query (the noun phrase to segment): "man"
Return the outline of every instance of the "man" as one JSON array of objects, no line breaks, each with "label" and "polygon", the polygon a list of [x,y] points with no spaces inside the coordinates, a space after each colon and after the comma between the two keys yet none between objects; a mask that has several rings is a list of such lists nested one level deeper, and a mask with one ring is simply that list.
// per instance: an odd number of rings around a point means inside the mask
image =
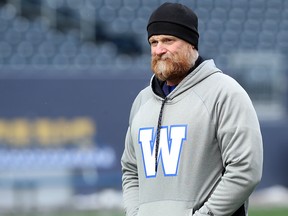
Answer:
[{"label": "man", "polygon": [[133,103],[125,143],[125,147],[121,161],[123,176],[123,187],[124,205],[127,216],[190,216],[213,215],[217,216],[242,215],[248,215],[247,210],[248,198],[262,177],[262,140],[258,120],[254,109],[248,96],[241,86],[232,78],[222,73],[215,65],[213,60],[203,60],[198,53],[198,18],[192,10],[183,5],[175,3],[164,3],[152,13],[147,26],[148,38],[151,48],[151,68],[154,73],[150,86],[141,91]]}]

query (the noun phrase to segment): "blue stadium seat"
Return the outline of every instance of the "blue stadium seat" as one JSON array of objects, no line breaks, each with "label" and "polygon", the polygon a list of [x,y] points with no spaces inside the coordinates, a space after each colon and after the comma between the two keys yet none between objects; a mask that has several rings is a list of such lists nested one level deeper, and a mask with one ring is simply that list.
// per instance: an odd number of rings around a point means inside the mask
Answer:
[{"label": "blue stadium seat", "polygon": [[34,48],[33,44],[27,41],[23,40],[22,43],[21,41],[17,47],[17,51],[16,52],[21,56],[27,58],[31,57],[34,53],[35,52],[35,48]]},{"label": "blue stadium seat", "polygon": [[232,7],[235,8],[240,8],[246,10],[249,8],[249,1],[251,0],[233,0],[232,3]]},{"label": "blue stadium seat", "polygon": [[283,5],[283,9],[286,9],[287,11],[288,7],[288,1],[284,0],[282,3]]},{"label": "blue stadium seat", "polygon": [[80,0],[64,0],[64,2],[65,6],[71,9],[75,10],[79,10],[79,8],[84,7],[86,7],[85,2],[86,1]]},{"label": "blue stadium seat", "polygon": [[271,50],[275,49],[276,39],[275,33],[270,31],[263,31],[263,33],[262,31],[260,35],[259,33],[259,41],[258,48],[261,50],[267,50],[267,49]]},{"label": "blue stadium seat", "polygon": [[64,55],[66,54],[58,53],[60,54],[56,54],[53,58],[52,61],[52,65],[55,69],[60,70],[64,70],[68,68],[68,66],[72,65],[71,64],[71,61],[68,56]]},{"label": "blue stadium seat", "polygon": [[221,67],[221,70],[225,73],[227,73],[226,68],[230,59],[228,58],[230,58],[229,53],[218,53],[217,55],[213,57],[215,62],[216,62],[216,66],[217,64],[220,69]]},{"label": "blue stadium seat", "polygon": [[240,36],[240,43],[239,45],[241,49],[255,49],[257,47],[258,43],[258,38],[259,40],[258,36],[260,36],[253,31],[243,31],[241,35]]},{"label": "blue stadium seat", "polygon": [[223,34],[222,33],[225,29],[225,24],[224,26],[225,22],[223,20],[219,19],[218,19],[214,18],[216,19],[211,19],[210,22],[208,22],[206,26],[207,28],[205,29],[209,30],[213,30],[219,32],[219,34]]},{"label": "blue stadium seat", "polygon": [[137,18],[132,22],[131,27],[132,31],[137,34],[141,35],[145,34],[146,36],[146,30],[147,20],[146,20],[142,18]]},{"label": "blue stadium seat", "polygon": [[131,56],[120,54],[122,55],[117,55],[117,56],[115,60],[115,65],[116,69],[120,69],[115,72],[126,70],[132,67],[136,67],[137,66],[134,62]]},{"label": "blue stadium seat", "polygon": [[[122,7],[122,1],[108,0],[102,0],[104,1],[104,5],[107,7],[115,9],[118,9]],[[148,1],[150,0],[145,0]],[[80,0],[76,0],[78,1]]]},{"label": "blue stadium seat", "polygon": [[276,45],[278,49],[279,50],[281,51],[287,55],[288,55],[288,31],[286,30],[284,31],[279,31],[277,35],[277,41]]},{"label": "blue stadium seat", "polygon": [[49,62],[49,59],[43,56],[39,55],[35,55],[31,58],[30,63],[32,68],[37,69],[46,69],[50,67],[51,67],[51,59]]},{"label": "blue stadium seat", "polygon": [[270,19],[278,21],[282,20],[281,19],[281,11],[278,9],[272,8],[268,8],[265,12],[265,19]]},{"label": "blue stadium seat", "polygon": [[261,29],[261,20],[253,20],[255,19],[251,20],[249,19],[245,21],[244,26],[244,31],[252,31],[256,33],[258,33]]},{"label": "blue stadium seat", "polygon": [[14,21],[12,20],[16,17],[17,13],[17,10],[14,5],[7,3],[9,4],[6,4],[0,8],[0,10],[1,18],[2,18],[7,21]]},{"label": "blue stadium seat", "polygon": [[258,8],[250,8],[252,9],[248,10],[247,15],[247,19],[262,20],[265,18],[265,11],[262,10]]},{"label": "blue stadium seat", "polygon": [[123,0],[123,6],[126,7],[127,7],[134,10],[139,8],[141,5],[141,1],[139,0]]},{"label": "blue stadium seat", "polygon": [[44,40],[52,42],[56,45],[59,46],[66,40],[65,36],[62,32],[58,32],[58,31],[51,29],[53,30],[48,31],[45,35]]},{"label": "blue stadium seat", "polygon": [[210,11],[213,9],[214,5],[214,4],[213,0],[199,0],[201,1],[197,1],[196,4],[197,9],[204,8]]},{"label": "blue stadium seat", "polygon": [[92,64],[92,60],[90,55],[81,53],[79,53],[75,58],[73,63],[77,69],[84,70],[86,70],[90,68]]},{"label": "blue stadium seat", "polygon": [[142,1],[142,6],[148,7],[153,10],[157,8],[156,7],[160,6],[159,5],[158,1],[152,0],[144,0],[146,1]]},{"label": "blue stadium seat", "polygon": [[219,32],[217,31],[212,30],[209,30],[205,31],[205,32],[202,37],[203,37],[204,46],[208,46],[217,47],[220,43],[220,38],[221,36]]},{"label": "blue stadium seat", "polygon": [[96,56],[98,57],[96,58],[95,59],[95,64],[99,67],[104,68],[112,64],[114,65],[115,62],[113,62],[114,60],[108,55],[101,54]]},{"label": "blue stadium seat", "polygon": [[221,34],[217,31],[211,30],[207,30],[200,38],[201,49],[203,54],[207,57],[211,58],[218,54],[218,47],[220,46]]},{"label": "blue stadium seat", "polygon": [[117,47],[114,43],[108,42],[104,43],[102,43],[102,44],[98,46],[98,49],[99,55],[103,57],[104,56],[109,56],[111,58],[115,57],[117,54]]},{"label": "blue stadium seat", "polygon": [[66,0],[59,0],[55,1],[44,1],[41,3],[46,4],[44,5],[52,9],[57,9],[61,7],[64,7],[66,3]]},{"label": "blue stadium seat", "polygon": [[[284,7],[283,0],[271,0],[267,0],[266,3],[267,8],[271,8],[275,9],[280,10]],[[287,0],[284,0],[285,1]]]},{"label": "blue stadium seat", "polygon": [[243,22],[246,20],[246,10],[238,8],[234,8],[230,11],[229,15],[229,19],[235,20]]},{"label": "blue stadium seat", "polygon": [[40,32],[41,33],[45,33],[49,31],[51,31],[51,30],[47,21],[45,18],[41,18],[37,19],[33,19],[33,21],[30,21],[30,29],[27,31],[31,31],[31,30]]},{"label": "blue stadium seat", "polygon": [[239,43],[239,35],[241,35],[237,32],[232,30],[225,30],[221,36],[221,41],[219,49],[221,50],[221,53],[226,53],[232,50],[234,50],[238,47]]},{"label": "blue stadium seat", "polygon": [[120,18],[121,20],[121,18],[126,20],[127,22],[131,22],[136,18],[135,15],[135,10],[133,8],[127,7],[126,6],[121,8],[118,11],[118,19]]},{"label": "blue stadium seat", "polygon": [[2,19],[0,19],[0,35],[5,35],[3,34],[7,31],[9,24],[6,20]]},{"label": "blue stadium seat", "polygon": [[5,40],[12,45],[16,45],[20,43],[23,39],[23,34],[19,34],[19,32],[18,32],[14,29],[9,29],[9,30],[5,32]]},{"label": "blue stadium seat", "polygon": [[[249,3],[249,8],[251,9],[255,8],[253,9],[257,9],[262,10],[262,11],[266,9],[266,0],[250,0]],[[268,0],[270,1],[272,0]]]},{"label": "blue stadium seat", "polygon": [[222,22],[225,22],[226,21],[228,17],[228,12],[229,14],[228,10],[226,10],[223,8],[216,8],[212,10],[211,13],[211,19],[209,20],[213,21],[215,19],[222,20]]},{"label": "blue stadium seat", "polygon": [[37,55],[43,56],[43,57],[47,58],[51,58],[58,52],[54,43],[50,41],[46,41],[44,40],[40,45],[39,43]]},{"label": "blue stadium seat", "polygon": [[17,53],[13,53],[13,54],[10,59],[9,63],[12,68],[15,69],[24,69],[27,65],[27,58],[26,58],[22,56]]},{"label": "blue stadium seat", "polygon": [[147,23],[150,15],[151,12],[152,14],[152,9],[146,6],[143,6],[139,8],[138,9],[136,12],[137,15],[136,16],[140,18],[143,18]]},{"label": "blue stadium seat", "polygon": [[95,43],[94,43],[90,41],[86,42],[84,42],[79,49],[79,53],[91,55],[89,56],[98,56],[96,55],[100,52],[96,49],[98,48]]},{"label": "blue stadium seat", "polygon": [[30,30],[26,32],[23,38],[25,40],[30,42],[35,45],[36,45],[40,44],[44,39],[45,41],[45,34],[41,32],[31,29]]},{"label": "blue stadium seat", "polygon": [[30,24],[28,20],[27,19],[23,17],[19,17],[19,18],[13,20],[12,26],[11,27],[16,31],[22,34],[28,31],[28,30],[30,26]]},{"label": "blue stadium seat", "polygon": [[279,30],[284,31],[288,30],[288,19],[284,19],[280,21],[282,22],[279,23]]},{"label": "blue stadium seat", "polygon": [[116,9],[109,6],[104,6],[99,10],[99,14],[98,15],[102,22],[110,22],[116,19],[117,19],[117,11]]},{"label": "blue stadium seat", "polygon": [[0,41],[0,58],[7,58],[11,56],[13,52],[13,48],[8,42],[4,41]]},{"label": "blue stadium seat", "polygon": [[[104,5],[104,1],[100,0],[101,1],[90,0],[86,0],[86,6],[90,8],[96,9],[96,10],[100,8]],[[134,0],[136,1],[138,0]]]},{"label": "blue stadium seat", "polygon": [[272,19],[274,20],[269,20],[269,19],[267,20],[263,20],[262,25],[262,31],[270,31],[274,33],[275,35],[279,29],[279,21]]},{"label": "blue stadium seat", "polygon": [[[194,10],[196,7],[196,1],[186,0],[179,0],[178,2],[183,4],[186,5]],[[166,2],[168,0],[161,0]]]},{"label": "blue stadium seat", "polygon": [[198,30],[200,33],[201,36],[205,31],[207,29],[206,24],[207,24],[205,20],[200,19],[199,21],[198,19]]},{"label": "blue stadium seat", "polygon": [[111,29],[111,34],[110,32],[111,36],[113,34],[121,34],[127,32],[131,31],[130,30],[130,23],[131,21],[128,22],[126,19],[120,18],[116,18],[118,19],[113,20],[110,25]]},{"label": "blue stadium seat", "polygon": [[[214,59],[216,55],[217,56],[219,53],[219,51],[217,46],[215,47],[214,45],[214,47],[210,45],[208,46],[200,46],[199,51],[202,57],[206,59]],[[203,44],[202,42],[201,44]]]},{"label": "blue stadium seat", "polygon": [[283,8],[282,11],[281,16],[281,20],[288,20],[288,4],[287,2],[287,7]]},{"label": "blue stadium seat", "polygon": [[239,34],[243,31],[243,25],[244,25],[242,21],[240,20],[234,19],[230,19],[232,20],[228,20],[225,24],[226,31],[233,31]]},{"label": "blue stadium seat", "polygon": [[204,8],[197,8],[196,7],[195,12],[198,16],[198,17],[200,20],[205,22],[209,20],[210,18],[210,11],[208,9]]},{"label": "blue stadium seat", "polygon": [[214,2],[214,6],[215,8],[219,8],[230,9],[232,6],[231,2],[233,1],[231,0],[222,0],[218,1],[220,0],[215,0]]},{"label": "blue stadium seat", "polygon": [[67,41],[63,42],[59,48],[59,53],[64,55],[68,57],[74,57],[76,56],[78,52],[79,46],[77,43],[70,41]]}]

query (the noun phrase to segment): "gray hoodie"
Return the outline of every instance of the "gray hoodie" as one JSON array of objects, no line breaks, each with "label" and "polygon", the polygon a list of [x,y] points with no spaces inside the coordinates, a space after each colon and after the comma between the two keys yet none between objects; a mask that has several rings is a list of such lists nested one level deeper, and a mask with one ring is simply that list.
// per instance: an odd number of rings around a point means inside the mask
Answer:
[{"label": "gray hoodie", "polygon": [[[156,94],[152,87],[153,76],[151,80],[151,85],[140,92],[136,98],[132,106],[128,128],[125,141],[125,148],[121,159],[124,203],[127,216],[190,216],[213,215],[217,216],[240,215],[248,215],[247,210],[248,198],[260,180],[262,174],[263,152],[261,133],[256,113],[247,94],[235,80],[221,72],[215,65],[213,60],[206,60],[184,78],[172,92],[166,98],[161,119],[160,138],[156,164],[155,157],[155,144],[160,108],[164,99]],[[157,171],[154,167],[157,163]]]}]

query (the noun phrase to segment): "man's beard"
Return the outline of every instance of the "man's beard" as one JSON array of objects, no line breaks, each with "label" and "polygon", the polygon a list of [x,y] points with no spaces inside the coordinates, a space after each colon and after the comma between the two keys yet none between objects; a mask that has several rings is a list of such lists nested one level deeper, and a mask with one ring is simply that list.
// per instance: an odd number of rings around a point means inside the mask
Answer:
[{"label": "man's beard", "polygon": [[162,56],[152,56],[151,63],[151,68],[157,78],[163,81],[173,81],[180,82],[187,74],[196,61],[193,57],[192,52],[187,50],[184,54],[180,55],[179,53],[173,55],[169,54],[169,55],[165,54]]}]

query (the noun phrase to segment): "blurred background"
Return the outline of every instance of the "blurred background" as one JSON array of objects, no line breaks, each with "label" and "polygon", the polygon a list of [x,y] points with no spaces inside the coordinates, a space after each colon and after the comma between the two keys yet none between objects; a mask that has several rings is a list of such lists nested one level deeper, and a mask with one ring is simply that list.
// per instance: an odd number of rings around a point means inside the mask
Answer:
[{"label": "blurred background", "polygon": [[[120,162],[131,104],[140,89],[148,85],[151,76],[150,67],[150,52],[146,32],[146,25],[151,12],[165,1],[159,0],[0,0],[0,215],[67,215],[81,215],[85,213],[93,215],[100,211],[102,215],[122,215],[121,174]],[[263,179],[251,197],[251,205],[263,207],[272,206],[288,208],[288,120],[287,116],[288,106],[288,0],[180,0],[175,2],[183,3],[195,10],[199,17],[199,30],[200,34],[199,51],[204,58],[213,58],[219,68],[236,79],[247,91],[251,97],[260,120],[264,144],[264,162]]]}]

